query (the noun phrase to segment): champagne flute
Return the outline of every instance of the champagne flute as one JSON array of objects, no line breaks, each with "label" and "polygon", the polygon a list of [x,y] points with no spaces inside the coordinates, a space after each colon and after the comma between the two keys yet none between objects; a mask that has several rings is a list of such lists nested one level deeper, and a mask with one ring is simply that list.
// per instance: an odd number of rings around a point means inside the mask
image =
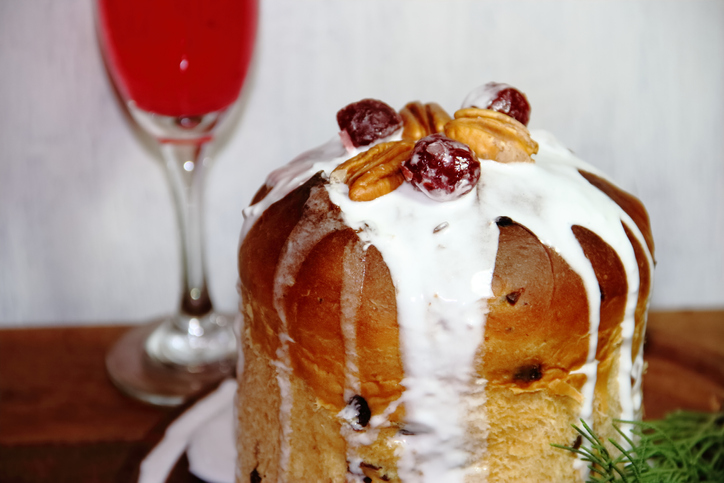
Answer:
[{"label": "champagne flute", "polygon": [[214,311],[207,285],[202,242],[202,199],[204,176],[208,162],[206,152],[213,141],[216,128],[238,99],[251,57],[257,25],[258,0],[97,0],[96,10],[99,40],[110,75],[132,118],[159,143],[172,191],[181,237],[182,261],[182,294],[178,312],[130,331],[119,340],[106,357],[107,370],[113,383],[130,396],[158,405],[177,405],[210,384],[232,373],[236,358],[236,342],[231,322]]}]

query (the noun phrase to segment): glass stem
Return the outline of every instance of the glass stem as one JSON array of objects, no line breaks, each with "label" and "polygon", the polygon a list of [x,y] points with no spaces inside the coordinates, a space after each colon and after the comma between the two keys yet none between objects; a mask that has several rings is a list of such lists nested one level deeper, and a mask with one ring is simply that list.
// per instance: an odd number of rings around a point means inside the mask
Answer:
[{"label": "glass stem", "polygon": [[189,331],[189,319],[200,318],[210,313],[213,309],[207,286],[203,245],[203,217],[202,202],[206,163],[204,154],[208,143],[198,143],[188,142],[184,143],[164,142],[161,147],[172,189],[180,234],[182,257],[182,280],[181,317],[177,317],[178,328],[184,332]]}]

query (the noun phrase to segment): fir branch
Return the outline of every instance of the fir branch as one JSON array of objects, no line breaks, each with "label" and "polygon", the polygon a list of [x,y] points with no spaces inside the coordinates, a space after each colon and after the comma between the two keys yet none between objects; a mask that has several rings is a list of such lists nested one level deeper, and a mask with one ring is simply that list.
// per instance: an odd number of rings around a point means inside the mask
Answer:
[{"label": "fir branch", "polygon": [[[696,482],[719,483],[724,482],[724,413],[716,414],[679,411],[667,415],[663,420],[643,422],[618,421],[614,427],[630,449],[612,439],[607,441],[618,450],[619,454],[611,455],[604,443],[585,422],[581,421],[582,429],[574,425],[574,429],[590,443],[579,448],[557,445],[552,446],[578,454],[582,460],[589,463],[590,474],[587,483],[692,483]],[[631,424],[633,437],[629,438],[620,428],[620,424]]]}]

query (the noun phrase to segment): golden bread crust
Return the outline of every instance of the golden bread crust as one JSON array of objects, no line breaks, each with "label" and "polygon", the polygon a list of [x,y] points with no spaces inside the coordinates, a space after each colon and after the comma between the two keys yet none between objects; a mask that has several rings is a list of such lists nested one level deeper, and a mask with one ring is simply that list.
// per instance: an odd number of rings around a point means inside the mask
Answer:
[{"label": "golden bread crust", "polygon": [[[239,269],[245,328],[241,337],[247,366],[240,376],[240,482],[246,482],[255,469],[264,481],[277,481],[283,436],[278,417],[280,397],[275,370],[281,348],[280,334],[287,334],[293,398],[290,456],[285,475],[288,481],[345,481],[350,448],[343,437],[340,413],[349,403],[348,369],[352,352],[359,384],[356,394],[365,400],[373,417],[388,411],[404,392],[395,286],[381,254],[374,246],[365,246],[356,233],[342,222],[338,208],[330,202],[322,175],[317,175],[266,210],[246,235],[239,250]],[[487,381],[485,406],[470,409],[471,415],[487,423],[469,427],[471,454],[483,458],[478,463],[489,468],[489,482],[539,481],[528,469],[538,467],[549,481],[580,481],[569,453],[551,448],[550,443],[573,444],[576,434],[571,427],[580,411],[585,374],[571,374],[584,365],[589,349],[589,308],[582,278],[552,249],[544,245],[528,228],[508,219],[499,224],[499,242],[484,334],[476,359],[477,376]],[[623,319],[628,291],[623,264],[614,250],[596,234],[578,225],[571,228],[592,266],[601,291],[597,381],[595,389],[594,424],[601,427],[620,413],[617,376]],[[404,404],[392,413],[372,444],[354,449],[368,481],[398,481],[393,440],[403,424]],[[625,222],[623,226],[638,263],[640,290],[635,313],[634,359],[642,342],[650,285],[649,261],[643,248]],[[654,248],[647,215],[639,201],[598,177],[582,171],[581,175],[616,201],[632,217],[650,249]],[[292,245],[300,247],[300,260],[290,261]],[[269,190],[261,190],[257,198],[262,199]],[[305,238],[317,228],[314,238]]]},{"label": "golden bread crust", "polygon": [[584,365],[588,351],[588,335],[589,323],[587,297],[581,279],[555,251],[544,245],[525,227],[510,220],[510,224],[499,226],[500,233],[492,285],[494,297],[490,300],[481,353],[477,366],[478,374],[494,385],[512,385],[522,389],[535,390],[557,379],[567,379],[568,373]]},{"label": "golden bread crust", "polygon": [[579,169],[580,174],[595,187],[602,191],[607,195],[615,202],[628,214],[639,229],[644,238],[650,253],[653,257],[654,251],[654,242],[651,230],[649,216],[642,202],[632,195],[624,191],[608,181],[594,174]]}]

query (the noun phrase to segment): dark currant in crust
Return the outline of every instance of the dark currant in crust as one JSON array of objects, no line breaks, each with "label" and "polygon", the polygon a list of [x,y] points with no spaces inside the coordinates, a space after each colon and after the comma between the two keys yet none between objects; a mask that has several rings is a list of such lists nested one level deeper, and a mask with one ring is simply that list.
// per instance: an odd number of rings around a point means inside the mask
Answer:
[{"label": "dark currant in crust", "polygon": [[514,380],[518,382],[524,383],[528,383],[540,380],[543,376],[542,368],[540,364],[532,364],[519,367],[516,371],[514,375]]},{"label": "dark currant in crust", "polygon": [[495,220],[497,225],[501,227],[508,226],[512,225],[514,223],[512,219],[506,216],[503,216],[499,217]]},{"label": "dark currant in crust", "polygon": [[349,400],[348,406],[354,409],[356,414],[355,429],[360,429],[360,430],[368,425],[371,417],[371,411],[367,402],[363,397],[359,395],[355,395]]},{"label": "dark currant in crust", "polygon": [[261,483],[262,480],[256,468],[250,473],[250,483]]}]

